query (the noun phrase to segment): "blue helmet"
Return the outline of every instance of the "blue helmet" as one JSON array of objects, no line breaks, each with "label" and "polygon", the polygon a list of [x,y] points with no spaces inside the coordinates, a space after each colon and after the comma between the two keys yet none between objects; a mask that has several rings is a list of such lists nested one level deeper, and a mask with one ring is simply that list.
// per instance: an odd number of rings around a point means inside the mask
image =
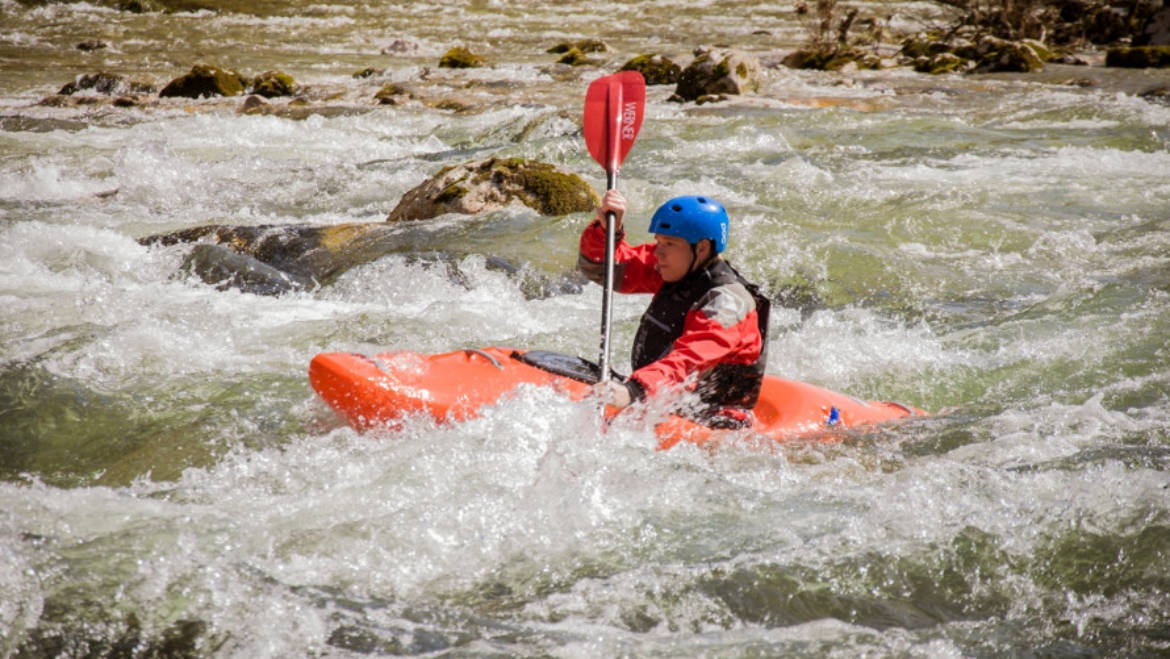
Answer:
[{"label": "blue helmet", "polygon": [[722,204],[708,197],[700,196],[681,196],[670,200],[658,208],[652,217],[649,230],[652,233],[680,237],[695,245],[703,239],[711,239],[716,254],[721,253],[726,247],[729,228],[728,216]]}]

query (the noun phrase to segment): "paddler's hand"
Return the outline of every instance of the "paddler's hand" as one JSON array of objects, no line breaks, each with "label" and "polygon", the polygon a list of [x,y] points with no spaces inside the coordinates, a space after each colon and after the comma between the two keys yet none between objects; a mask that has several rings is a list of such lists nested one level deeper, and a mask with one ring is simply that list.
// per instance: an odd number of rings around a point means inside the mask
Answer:
[{"label": "paddler's hand", "polygon": [[620,409],[627,407],[631,402],[631,395],[626,385],[610,380],[593,385],[593,393],[606,404],[614,407]]},{"label": "paddler's hand", "polygon": [[624,216],[627,207],[625,198],[618,189],[612,189],[607,191],[602,199],[601,205],[598,210],[596,220],[600,222],[603,227],[605,226],[607,212],[614,212],[616,219],[614,230],[616,235],[622,232]]}]

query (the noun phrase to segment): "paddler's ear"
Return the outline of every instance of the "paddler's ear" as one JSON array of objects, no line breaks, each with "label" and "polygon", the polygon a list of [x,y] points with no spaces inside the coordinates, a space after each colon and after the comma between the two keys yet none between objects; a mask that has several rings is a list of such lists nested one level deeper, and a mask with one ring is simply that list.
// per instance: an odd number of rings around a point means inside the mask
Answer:
[{"label": "paddler's ear", "polygon": [[698,264],[707,264],[715,254],[712,241],[709,239],[701,239],[695,248],[696,262]]}]

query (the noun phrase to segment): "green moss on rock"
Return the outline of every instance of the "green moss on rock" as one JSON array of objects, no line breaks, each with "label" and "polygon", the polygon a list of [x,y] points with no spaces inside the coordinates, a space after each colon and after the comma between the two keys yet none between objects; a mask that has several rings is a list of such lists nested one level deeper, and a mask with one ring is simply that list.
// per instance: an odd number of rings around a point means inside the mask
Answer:
[{"label": "green moss on rock", "polygon": [[434,202],[441,204],[447,204],[456,201],[468,193],[467,189],[457,184],[451,184],[445,188],[435,197]]},{"label": "green moss on rock", "polygon": [[933,56],[917,58],[914,62],[914,69],[919,72],[932,74],[934,75],[957,72],[962,72],[967,66],[969,61],[952,53],[943,52]]},{"label": "green moss on rock", "polygon": [[588,184],[577,175],[559,170],[551,164],[520,158],[489,158],[482,160],[443,168],[431,178],[407,192],[387,218],[390,222],[425,219],[447,213],[477,214],[499,209],[514,201],[519,201],[543,214],[556,215],[593,210],[599,202],[596,194]]},{"label": "green moss on rock", "polygon": [[606,52],[609,50],[608,45],[603,41],[596,39],[586,39],[574,42],[562,42],[548,49],[546,52],[553,54],[563,54],[575,49],[583,53]]},{"label": "green moss on rock", "polygon": [[680,74],[672,101],[690,101],[706,95],[736,95],[749,93],[758,89],[761,81],[758,61],[735,48],[724,51],[697,50],[695,59]]},{"label": "green moss on rock", "polygon": [[782,62],[787,68],[832,71],[839,71],[853,64],[860,69],[875,69],[880,68],[880,59],[871,54],[856,48],[832,46],[809,48],[795,51],[786,56]]},{"label": "green moss on rock", "polygon": [[1137,46],[1133,47],[1120,47],[1108,49],[1106,57],[1106,66],[1111,67],[1134,68],[1165,68],[1170,67],[1170,46]]},{"label": "green moss on rock", "polygon": [[592,189],[578,175],[559,171],[548,163],[530,163],[520,172],[521,196],[524,203],[544,215],[560,215],[591,210],[597,205],[598,201]]},{"label": "green moss on rock", "polygon": [[578,66],[588,63],[584,52],[577,48],[571,48],[562,55],[557,61],[558,64],[563,64],[571,66]]},{"label": "green moss on rock", "polygon": [[670,85],[677,84],[682,70],[681,66],[665,56],[657,53],[639,55],[627,61],[619,70],[626,71],[636,71],[641,73],[647,85]]},{"label": "green moss on rock", "polygon": [[189,73],[173,80],[159,92],[159,97],[181,97],[196,98],[216,96],[235,96],[243,93],[249,82],[237,72],[222,69],[214,66],[195,65]]},{"label": "green moss on rock", "polygon": [[443,68],[476,68],[484,66],[484,59],[464,47],[453,47],[446,52],[440,59],[439,66]]},{"label": "green moss on rock", "polygon": [[383,86],[373,97],[384,105],[397,105],[405,98],[410,98],[410,92],[401,85],[394,83],[390,83]]},{"label": "green moss on rock", "polygon": [[1043,61],[1034,49],[1024,42],[1010,41],[994,37],[986,36],[979,41],[978,48],[980,55],[974,71],[979,73],[996,72],[1019,72],[1023,73],[1043,70]]},{"label": "green moss on rock", "polygon": [[252,83],[253,93],[268,98],[292,95],[296,85],[292,76],[279,71],[266,71],[255,78]]},{"label": "green moss on rock", "polygon": [[949,45],[940,40],[939,35],[931,33],[925,33],[907,37],[902,43],[900,54],[911,59],[923,57],[931,57],[952,50]]}]

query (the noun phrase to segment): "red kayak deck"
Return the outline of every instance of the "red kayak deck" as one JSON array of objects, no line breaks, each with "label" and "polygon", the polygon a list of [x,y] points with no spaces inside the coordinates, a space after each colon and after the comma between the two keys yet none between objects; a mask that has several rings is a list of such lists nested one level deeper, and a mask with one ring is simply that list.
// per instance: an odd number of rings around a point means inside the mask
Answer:
[{"label": "red kayak deck", "polygon": [[[582,366],[597,367],[573,357],[498,347],[486,347],[431,355],[409,352],[389,352],[371,356],[353,353],[321,353],[312,359],[308,373],[313,389],[355,429],[362,430],[391,425],[409,414],[427,413],[440,422],[464,420],[475,416],[482,407],[493,404],[523,383],[553,387],[574,400],[586,398],[597,375],[582,370]],[[813,439],[836,441],[839,436],[822,432],[831,426],[850,427],[879,423],[909,416],[926,415],[922,410],[892,402],[865,401],[807,384],[766,375],[754,413],[756,419],[750,431],[776,440]],[[667,449],[681,441],[705,445],[725,433],[673,415],[655,427],[659,449]],[[553,365],[541,363],[536,357],[552,357]]]}]

